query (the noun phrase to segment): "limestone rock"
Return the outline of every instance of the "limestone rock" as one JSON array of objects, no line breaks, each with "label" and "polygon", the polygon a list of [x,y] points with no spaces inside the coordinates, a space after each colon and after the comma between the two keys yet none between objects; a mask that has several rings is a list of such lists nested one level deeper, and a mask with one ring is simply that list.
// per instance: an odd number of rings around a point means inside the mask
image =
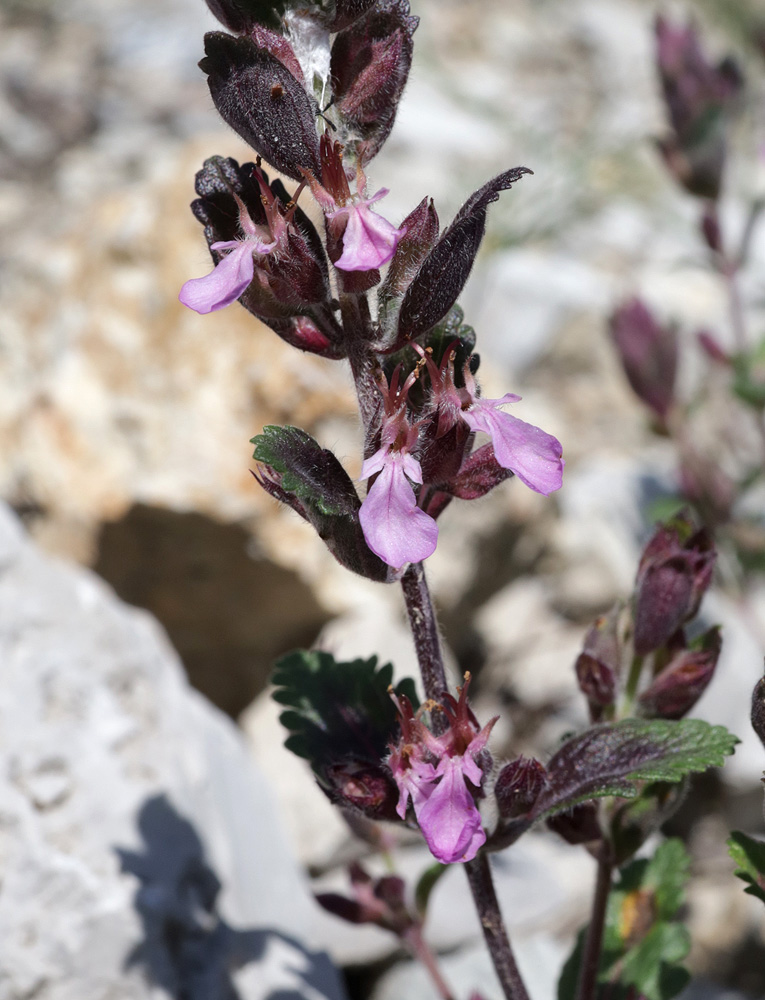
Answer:
[{"label": "limestone rock", "polygon": [[325,952],[315,950],[321,913],[310,897],[281,831],[272,796],[232,723],[187,685],[178,661],[157,624],[147,613],[124,607],[92,573],[53,562],[25,538],[15,517],[0,507],[0,933],[0,999],[17,1000],[33,995],[41,1000],[104,1000],[108,997],[144,1000],[183,995],[193,1000],[262,1000],[277,990],[294,990],[296,996],[341,1000],[344,992]]}]

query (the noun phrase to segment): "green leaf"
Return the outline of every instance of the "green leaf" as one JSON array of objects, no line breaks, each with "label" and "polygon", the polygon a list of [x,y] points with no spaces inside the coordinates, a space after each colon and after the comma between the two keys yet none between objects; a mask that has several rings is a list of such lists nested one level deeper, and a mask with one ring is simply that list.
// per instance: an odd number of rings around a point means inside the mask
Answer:
[{"label": "green leaf", "polygon": [[639,994],[650,1000],[669,1000],[683,990],[690,980],[689,972],[679,964],[687,955],[690,949],[690,937],[686,928],[678,923],[658,923],[649,932],[643,941],[624,956],[620,979],[623,986],[634,986]]},{"label": "green leaf", "polygon": [[435,886],[442,876],[451,866],[437,862],[425,870],[418,881],[415,890],[415,902],[417,911],[422,920],[424,921],[430,896]]},{"label": "green leaf", "polygon": [[[660,845],[653,858],[635,861],[624,868],[609,895],[598,982],[608,987],[607,994],[615,1000],[626,1000],[632,989],[647,1000],[672,1000],[689,982],[687,970],[680,964],[688,954],[690,942],[687,930],[674,919],[682,903],[689,872],[690,860],[681,841],[671,838]],[[578,979],[586,933],[586,929],[580,933],[577,943],[563,969],[558,988],[558,1000],[575,1000]]]},{"label": "green leaf", "polygon": [[728,841],[729,854],[737,866],[734,874],[743,881],[748,883],[745,892],[754,896],[765,902],[765,842],[756,840],[741,832],[733,832]]},{"label": "green leaf", "polygon": [[352,480],[331,450],[322,448],[308,433],[296,427],[268,425],[253,439],[255,460],[261,464],[259,483],[269,493],[280,501],[289,505],[312,525],[338,561],[348,569],[379,582],[391,582],[395,576],[389,567],[370,550],[364,538],[358,515],[361,503]]},{"label": "green leaf", "polygon": [[743,402],[757,410],[765,409],[765,338],[752,350],[738,354],[733,358],[734,368],[734,373],[733,391]]},{"label": "green leaf", "polygon": [[250,440],[255,446],[254,459],[279,473],[281,487],[322,514],[331,515],[353,515],[360,505],[353,483],[332,452],[322,448],[307,432],[292,426],[266,425],[262,433]]},{"label": "green leaf", "polygon": [[[389,742],[395,738],[398,728],[396,709],[389,692],[394,670],[390,664],[378,666],[376,657],[338,663],[329,652],[297,650],[277,661],[272,679],[275,686],[273,698],[286,708],[279,718],[290,734],[285,743],[291,751],[309,761],[321,781],[327,766],[349,759],[366,761],[378,765],[387,753]],[[406,678],[396,686],[395,693],[409,696],[416,710],[418,703],[413,681]]]},{"label": "green leaf", "polygon": [[700,720],[686,719],[678,721],[627,719],[617,723],[596,726],[569,740],[558,750],[548,764],[548,785],[535,803],[532,820],[543,819],[595,797],[616,796],[631,798],[638,795],[641,781],[678,783],[688,774],[723,765],[725,756],[730,755],[739,741],[722,726],[712,726]]},{"label": "green leaf", "polygon": [[688,780],[678,783],[656,782],[645,784],[636,798],[622,803],[615,811],[611,820],[611,834],[618,866],[623,865],[636,853],[649,836],[657,830],[667,819],[671,817],[684,799],[687,790]]}]

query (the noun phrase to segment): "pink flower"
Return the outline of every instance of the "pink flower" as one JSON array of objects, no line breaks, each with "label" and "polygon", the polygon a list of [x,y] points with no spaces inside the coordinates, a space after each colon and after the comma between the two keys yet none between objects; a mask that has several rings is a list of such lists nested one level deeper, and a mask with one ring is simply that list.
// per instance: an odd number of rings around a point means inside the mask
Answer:
[{"label": "pink flower", "polygon": [[500,466],[510,470],[533,491],[546,495],[561,488],[564,463],[561,444],[554,436],[501,410],[504,405],[520,401],[520,396],[509,393],[498,399],[485,399],[480,396],[475,379],[467,362],[463,368],[464,388],[457,389],[454,380],[453,367],[454,349],[448,348],[439,368],[425,352],[420,349],[421,356],[429,371],[436,408],[439,414],[439,436],[445,433],[460,419],[474,432],[482,431],[490,436],[495,456]]},{"label": "pink flower", "polygon": [[210,250],[230,250],[228,254],[222,258],[210,273],[202,277],[187,280],[179,293],[179,301],[200,314],[205,314],[224,308],[239,298],[249,286],[254,277],[254,261],[253,254],[266,255],[277,246],[277,238],[262,226],[258,227],[253,223],[245,206],[238,197],[240,226],[245,236],[242,240],[222,241],[211,244]]},{"label": "pink flower", "polygon": [[415,814],[431,853],[444,863],[472,860],[486,840],[481,818],[473,797],[466,785],[466,780],[477,786],[482,782],[482,773],[470,756],[442,757],[435,774],[441,781],[430,786],[430,795],[414,804]]},{"label": "pink flower", "polygon": [[446,715],[450,728],[441,736],[435,737],[414,714],[411,704],[405,697],[394,698],[398,707],[402,734],[399,744],[392,748],[388,763],[401,793],[396,811],[404,819],[410,799],[418,823],[431,852],[438,860],[447,863],[472,860],[486,839],[475,797],[483,782],[483,772],[475,757],[484,750],[496,717],[481,729],[467,703],[470,675],[466,674],[459,701],[447,694],[439,708]]},{"label": "pink flower", "polygon": [[483,431],[490,436],[497,461],[501,466],[514,472],[523,483],[535,492],[547,495],[561,488],[564,463],[562,459],[562,448],[559,441],[539,428],[523,421],[503,411],[500,407],[508,403],[519,401],[521,397],[508,393],[500,399],[473,398],[472,404],[460,414],[472,431]]},{"label": "pink flower", "polygon": [[385,411],[381,432],[381,447],[362,465],[362,478],[368,478],[379,473],[369,490],[359,512],[361,527],[368,546],[383,561],[398,570],[408,562],[419,562],[431,555],[437,546],[438,530],[436,522],[419,507],[412,483],[422,484],[423,478],[420,463],[411,454],[418,437],[417,427],[410,424],[406,416],[406,397],[416,375],[411,375],[399,391],[400,369],[396,369],[389,386],[382,388]]},{"label": "pink flower", "polygon": [[364,462],[361,475],[366,478],[380,472],[361,506],[359,516],[365,539],[371,550],[389,565],[397,569],[409,562],[419,562],[431,555],[437,546],[438,529],[436,522],[417,506],[417,500],[410,482],[422,483],[422,470],[419,462],[403,450],[392,450],[390,446],[385,446]]},{"label": "pink flower", "polygon": [[342,158],[343,145],[334,141],[325,133],[320,140],[321,180],[308,170],[302,170],[314,197],[324,212],[333,241],[342,239],[343,252],[334,263],[337,268],[346,271],[369,271],[380,267],[391,260],[398,244],[407,231],[405,227],[398,229],[369,207],[389,193],[387,189],[381,189],[369,199],[366,195],[367,180],[359,162],[356,166],[356,193],[352,194]]},{"label": "pink flower", "polygon": [[349,204],[343,205],[328,213],[327,218],[331,220],[347,217],[347,224],[343,234],[343,253],[335,263],[337,268],[347,271],[366,271],[378,268],[390,261],[400,240],[406,232],[405,228],[397,229],[380,215],[373,211],[368,207],[388,194],[388,190],[383,188],[370,198],[356,196],[357,200]]}]

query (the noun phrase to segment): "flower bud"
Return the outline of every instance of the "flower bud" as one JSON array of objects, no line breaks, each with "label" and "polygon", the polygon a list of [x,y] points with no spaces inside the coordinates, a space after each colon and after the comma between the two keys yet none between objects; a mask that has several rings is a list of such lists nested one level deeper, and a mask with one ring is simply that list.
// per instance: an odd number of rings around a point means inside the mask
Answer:
[{"label": "flower bud", "polygon": [[384,281],[378,292],[378,310],[380,326],[383,334],[383,348],[391,348],[385,341],[395,334],[400,303],[407,288],[417,273],[425,258],[437,240],[439,233],[439,221],[432,199],[425,198],[406,218],[400,226],[405,230],[405,234],[398,244]]},{"label": "flower bud", "polygon": [[326,767],[325,776],[329,784],[328,795],[337,805],[357,810],[370,819],[394,821],[398,820],[396,809],[398,798],[398,789],[389,774],[381,767],[377,768],[368,761],[355,761],[351,760]]},{"label": "flower bud", "polygon": [[261,0],[206,0],[208,7],[215,17],[230,30],[237,34],[249,32],[257,23],[268,24],[274,27],[278,27],[280,15],[284,12],[285,0],[270,0],[266,3]]},{"label": "flower bud", "polygon": [[538,760],[521,756],[502,767],[495,784],[494,792],[500,817],[504,819],[517,819],[529,813],[546,784],[546,770]]},{"label": "flower bud", "polygon": [[359,924],[371,923],[402,937],[416,922],[406,904],[404,892],[405,885],[402,879],[396,876],[385,876],[374,880],[359,863],[353,863],[349,869],[354,899],[348,898],[336,893],[323,893],[316,896],[317,901],[325,910],[349,922]]},{"label": "flower bud", "polygon": [[700,226],[703,237],[709,249],[718,254],[722,252],[722,240],[718,214],[714,204],[708,204],[703,213]]},{"label": "flower bud", "polygon": [[629,383],[636,395],[662,419],[666,419],[673,402],[678,353],[676,332],[673,326],[661,326],[642,301],[634,299],[617,308],[610,320],[610,332]]},{"label": "flower bud", "polygon": [[686,515],[680,515],[664,525],[660,525],[645,548],[638,571],[635,608],[634,644],[637,655],[644,655],[664,645],[682,625],[696,614],[702,597],[711,581],[716,556],[711,539],[704,529],[696,530]]},{"label": "flower bud", "polygon": [[334,13],[331,21],[328,26],[330,32],[335,33],[341,31],[358,18],[364,14],[375,4],[376,0],[335,0]]},{"label": "flower bud", "polygon": [[728,367],[731,365],[731,357],[723,348],[715,336],[708,331],[702,329],[696,333],[696,338],[699,345],[710,360],[718,364]]},{"label": "flower bud", "polygon": [[546,821],[548,827],[572,845],[587,844],[602,839],[602,833],[598,819],[598,809],[596,803],[590,801],[575,806],[571,809],[553,816]]},{"label": "flower bud", "polygon": [[683,650],[674,656],[669,663],[654,679],[650,685],[638,698],[641,715],[676,720],[682,718],[696,704],[711,680],[717,664],[722,644],[719,627],[713,627],[701,638],[697,648]]},{"label": "flower bud", "polygon": [[716,199],[719,194],[725,157],[725,130],[734,102],[743,86],[743,79],[735,63],[729,57],[714,67],[702,51],[695,28],[672,25],[663,16],[656,20],[657,64],[673,133],[658,144],[669,169],[677,181],[691,193],[704,198]]},{"label": "flower bud", "polygon": [[357,19],[337,35],[332,46],[331,69],[335,106],[352,133],[359,137],[359,154],[363,165],[375,156],[386,140],[394,123],[397,107],[407,79],[412,60],[413,38],[419,19],[410,15],[409,0],[380,0],[362,17]]},{"label": "flower bud", "polygon": [[755,732],[765,747],[765,676],[756,683],[753,693],[751,712],[751,723]]},{"label": "flower bud", "polygon": [[617,682],[621,670],[622,656],[622,645],[618,630],[621,608],[617,606],[607,614],[597,619],[585,637],[583,652],[577,658],[575,669],[580,689],[588,700],[593,721],[597,721],[602,714],[602,709],[614,703],[617,693]]}]

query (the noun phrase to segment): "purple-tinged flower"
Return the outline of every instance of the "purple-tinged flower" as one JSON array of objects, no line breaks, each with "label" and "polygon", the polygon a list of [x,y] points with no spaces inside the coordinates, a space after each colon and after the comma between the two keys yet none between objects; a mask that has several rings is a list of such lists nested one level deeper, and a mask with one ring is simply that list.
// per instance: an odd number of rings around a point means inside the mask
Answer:
[{"label": "purple-tinged flower", "polygon": [[436,738],[414,714],[411,704],[405,696],[396,699],[402,734],[399,744],[392,748],[388,763],[400,792],[397,813],[404,819],[410,799],[420,828],[433,855],[444,863],[472,860],[487,839],[475,798],[483,782],[484,773],[477,758],[484,753],[488,738],[497,718],[493,719],[481,729],[466,701],[470,675],[466,674],[459,701],[447,694],[439,708],[447,717],[448,729]]},{"label": "purple-tinged flower", "polygon": [[337,268],[347,272],[376,270],[391,260],[400,241],[406,233],[406,228],[396,228],[369,207],[387,195],[388,190],[383,188],[370,198],[366,196],[366,178],[359,163],[356,172],[356,194],[352,194],[342,161],[342,147],[324,134],[320,144],[322,171],[321,183],[307,170],[305,176],[317,201],[322,208],[328,223],[330,256]]},{"label": "purple-tinged flower", "polygon": [[188,280],[181,289],[178,300],[201,315],[224,308],[239,298],[249,286],[254,276],[254,254],[261,256],[268,254],[277,246],[277,237],[253,222],[244,204],[238,197],[240,225],[244,235],[242,240],[222,241],[211,244],[210,249],[218,251],[227,250],[231,251],[219,261],[210,273],[202,277]]},{"label": "purple-tinged flower", "polygon": [[389,193],[387,189],[383,188],[370,198],[366,198],[363,194],[355,196],[356,200],[347,205],[341,206],[326,216],[330,219],[347,218],[347,225],[343,234],[343,254],[334,262],[337,268],[347,271],[366,271],[378,268],[389,262],[393,256],[399,242],[406,232],[404,228],[398,229],[369,207]]},{"label": "purple-tinged flower", "polygon": [[535,492],[547,495],[561,488],[564,463],[562,459],[562,448],[559,441],[539,428],[523,421],[503,411],[501,407],[509,403],[519,401],[521,397],[509,393],[499,399],[494,400],[474,397],[471,405],[462,412],[463,419],[473,431],[483,431],[490,436],[497,460],[501,466],[514,472],[523,483]]},{"label": "purple-tinged flower", "polygon": [[483,399],[467,362],[464,367],[463,375],[465,386],[459,389],[455,386],[453,370],[454,349],[449,347],[439,368],[425,352],[421,352],[429,371],[439,418],[439,434],[444,434],[459,420],[464,421],[473,432],[482,431],[490,436],[495,456],[500,466],[511,471],[533,491],[547,495],[561,488],[564,463],[561,444],[555,437],[505,412],[501,407],[519,401],[522,397],[509,393],[499,399]]},{"label": "purple-tinged flower", "polygon": [[435,521],[418,507],[412,483],[421,484],[423,480],[421,465],[410,453],[417,441],[418,428],[407,421],[405,406],[407,394],[416,377],[416,373],[411,374],[402,388],[398,388],[400,368],[393,375],[390,387],[382,388],[385,410],[381,438],[381,447],[362,465],[362,477],[367,478],[377,475],[360,507],[359,518],[367,546],[384,562],[397,569],[409,562],[420,562],[432,554],[437,545],[438,529]]}]

